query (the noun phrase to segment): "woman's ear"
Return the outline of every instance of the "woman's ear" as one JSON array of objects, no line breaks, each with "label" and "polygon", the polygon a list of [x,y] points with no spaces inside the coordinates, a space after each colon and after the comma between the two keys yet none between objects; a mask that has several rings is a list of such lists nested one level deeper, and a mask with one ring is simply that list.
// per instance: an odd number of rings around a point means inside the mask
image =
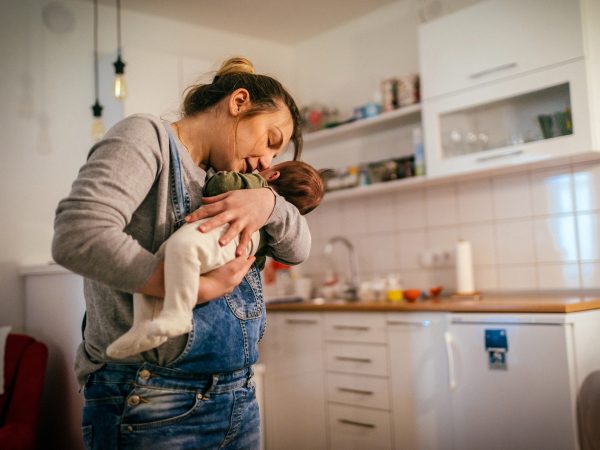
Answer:
[{"label": "woman's ear", "polygon": [[248,108],[250,104],[250,96],[248,91],[244,88],[239,88],[232,92],[229,98],[229,111],[233,116],[237,116]]}]

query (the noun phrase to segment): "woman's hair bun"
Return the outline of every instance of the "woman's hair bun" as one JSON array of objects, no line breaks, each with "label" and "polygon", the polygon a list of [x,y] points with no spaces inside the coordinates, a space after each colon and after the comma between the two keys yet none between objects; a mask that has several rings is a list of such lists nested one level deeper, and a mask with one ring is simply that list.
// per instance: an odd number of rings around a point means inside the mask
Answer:
[{"label": "woman's hair bun", "polygon": [[227,75],[234,73],[242,73],[255,74],[255,70],[252,62],[245,58],[241,57],[234,57],[225,61],[217,72],[215,76],[215,80],[222,76]]}]

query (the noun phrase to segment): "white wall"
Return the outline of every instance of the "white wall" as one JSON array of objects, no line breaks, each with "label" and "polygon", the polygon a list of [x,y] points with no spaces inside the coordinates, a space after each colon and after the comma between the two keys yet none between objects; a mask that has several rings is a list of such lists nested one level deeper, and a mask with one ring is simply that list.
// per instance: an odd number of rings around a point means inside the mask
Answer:
[{"label": "white wall", "polygon": [[418,55],[417,28],[420,21],[451,13],[480,0],[446,0],[440,1],[404,0],[391,3],[355,20],[301,43],[295,47],[295,81],[299,102],[303,104],[314,102],[337,108],[343,117],[350,117],[354,107],[373,101],[374,94],[380,89],[380,82],[387,77],[410,73],[418,73]]},{"label": "white wall", "polygon": [[[42,22],[42,8],[50,1],[40,0],[3,0],[0,18],[0,58],[4,61],[0,75],[0,131],[3,137],[0,159],[0,213],[2,229],[0,263],[0,324],[10,324],[22,331],[24,319],[22,280],[17,276],[17,267],[24,264],[38,264],[49,262],[54,210],[58,201],[68,193],[70,186],[90,147],[91,106],[94,101],[92,61],[92,2],[60,1],[74,17],[74,29],[64,33],[51,32]],[[190,78],[207,67],[216,69],[222,60],[229,56],[243,54],[254,62],[258,71],[276,76],[286,85],[292,82],[292,48],[247,37],[231,35],[155,17],[124,11],[122,16],[124,56],[131,95],[124,107],[126,113],[149,112],[159,115],[178,110],[179,95]],[[103,86],[108,90],[112,76],[110,64],[116,48],[115,9],[101,6],[99,20]],[[104,96],[100,101],[107,107],[114,107],[114,101]]]}]

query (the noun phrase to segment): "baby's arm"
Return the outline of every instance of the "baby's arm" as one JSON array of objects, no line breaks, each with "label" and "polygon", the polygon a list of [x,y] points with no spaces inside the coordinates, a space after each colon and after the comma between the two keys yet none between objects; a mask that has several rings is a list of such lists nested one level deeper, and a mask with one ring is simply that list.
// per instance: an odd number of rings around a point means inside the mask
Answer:
[{"label": "baby's arm", "polygon": [[220,171],[208,179],[203,190],[204,196],[214,196],[234,190],[247,189],[253,189],[257,188],[268,187],[267,181],[263,177],[258,174],[245,174],[234,172],[230,172]]}]

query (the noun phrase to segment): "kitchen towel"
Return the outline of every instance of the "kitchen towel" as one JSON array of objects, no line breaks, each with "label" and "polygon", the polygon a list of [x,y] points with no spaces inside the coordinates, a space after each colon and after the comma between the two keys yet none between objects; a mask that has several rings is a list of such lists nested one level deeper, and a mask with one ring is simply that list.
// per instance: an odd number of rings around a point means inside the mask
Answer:
[{"label": "kitchen towel", "polygon": [[456,248],[456,280],[457,294],[462,295],[470,295],[475,293],[474,283],[473,266],[471,246],[470,242],[463,240],[458,240]]}]

